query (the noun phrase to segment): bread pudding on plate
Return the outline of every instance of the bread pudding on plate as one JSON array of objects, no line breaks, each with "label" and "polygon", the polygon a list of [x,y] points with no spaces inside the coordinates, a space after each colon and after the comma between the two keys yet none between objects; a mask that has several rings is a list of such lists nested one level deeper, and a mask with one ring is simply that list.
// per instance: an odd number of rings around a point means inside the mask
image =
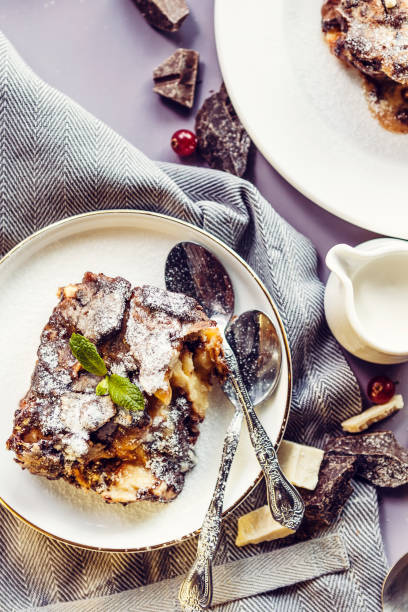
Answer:
[{"label": "bread pudding on plate", "polygon": [[[208,401],[207,395],[214,381],[223,381],[227,371],[223,353],[221,336],[214,321],[209,320],[198,303],[192,298],[147,285],[133,288],[125,279],[86,272],[81,283],[64,286],[58,293],[60,299],[42,333],[30,387],[15,413],[13,431],[6,446],[15,453],[17,462],[32,473],[52,479],[63,479],[79,487],[96,491],[105,501],[127,503],[142,500],[170,502],[182,491],[185,475],[195,465],[194,446],[199,434],[199,423],[204,419]],[[106,369],[106,374],[99,375],[82,360],[78,361],[72,347],[72,337],[80,338],[91,347]],[[140,395],[141,405],[134,409],[111,392],[109,379]]]},{"label": "bread pudding on plate", "polygon": [[384,128],[390,131],[402,133],[408,133],[408,0],[326,0],[322,8],[322,29],[326,40],[332,52],[345,63],[357,69],[363,78],[366,95],[370,110]]}]

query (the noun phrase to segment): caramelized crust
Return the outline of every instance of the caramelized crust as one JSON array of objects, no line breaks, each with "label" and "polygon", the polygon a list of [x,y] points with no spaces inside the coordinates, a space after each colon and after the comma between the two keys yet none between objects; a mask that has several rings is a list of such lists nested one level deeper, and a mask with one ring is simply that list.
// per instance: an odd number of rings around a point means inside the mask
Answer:
[{"label": "caramelized crust", "polygon": [[[183,487],[185,474],[195,465],[193,448],[199,432],[198,426],[205,416],[208,392],[215,378],[222,380],[226,373],[221,337],[214,321],[210,321],[196,301],[186,296],[147,286],[132,288],[126,280],[87,272],[81,284],[71,285],[59,290],[60,300],[43,331],[30,388],[16,412],[13,432],[6,445],[16,454],[16,461],[33,473],[52,479],[62,478],[79,487],[96,490],[106,501],[126,503],[144,499],[168,501],[176,497]],[[110,372],[125,376],[140,387],[145,396],[145,411],[131,412],[113,404],[109,396],[96,396],[95,387],[101,379],[84,371],[69,350],[69,338],[73,332],[81,333],[95,343]]]}]

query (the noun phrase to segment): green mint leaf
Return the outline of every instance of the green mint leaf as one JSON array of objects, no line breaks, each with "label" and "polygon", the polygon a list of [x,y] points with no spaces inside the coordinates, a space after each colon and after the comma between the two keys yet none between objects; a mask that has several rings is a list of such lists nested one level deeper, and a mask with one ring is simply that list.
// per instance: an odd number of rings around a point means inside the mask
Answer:
[{"label": "green mint leaf", "polygon": [[97,386],[95,390],[96,395],[100,396],[107,395],[109,392],[109,378],[110,377],[106,376],[102,379]]},{"label": "green mint leaf", "polygon": [[109,378],[109,393],[111,398],[114,403],[130,411],[139,411],[144,409],[145,402],[144,397],[140,389],[127,378],[120,376],[116,374],[112,374]]},{"label": "green mint leaf", "polygon": [[86,371],[99,376],[103,376],[107,374],[107,369],[104,362],[93,343],[85,337],[77,333],[73,333],[69,342],[72,353]]}]

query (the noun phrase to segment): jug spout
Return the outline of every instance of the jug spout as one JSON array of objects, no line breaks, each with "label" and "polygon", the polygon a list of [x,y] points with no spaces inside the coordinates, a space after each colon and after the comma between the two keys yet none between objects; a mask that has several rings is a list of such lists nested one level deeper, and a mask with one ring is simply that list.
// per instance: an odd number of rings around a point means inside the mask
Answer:
[{"label": "jug spout", "polygon": [[338,244],[330,249],[326,256],[326,264],[330,270],[340,278],[344,282],[350,281],[356,272],[367,260],[370,256],[346,244]]}]

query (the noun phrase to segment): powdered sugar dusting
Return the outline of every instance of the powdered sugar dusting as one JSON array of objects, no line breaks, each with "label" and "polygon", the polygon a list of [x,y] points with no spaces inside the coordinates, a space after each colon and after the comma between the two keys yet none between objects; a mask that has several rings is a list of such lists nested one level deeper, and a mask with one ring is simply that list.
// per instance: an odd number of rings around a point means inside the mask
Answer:
[{"label": "powdered sugar dusting", "polygon": [[152,471],[155,476],[177,491],[181,490],[184,480],[182,474],[192,469],[196,462],[193,446],[188,440],[186,429],[183,425],[183,420],[189,415],[189,405],[185,397],[179,397],[174,404],[170,406],[166,415],[161,417],[155,417],[152,425],[155,429],[154,434],[146,444],[152,457],[145,466]]},{"label": "powdered sugar dusting", "polygon": [[97,430],[112,418],[117,413],[113,403],[108,396],[99,397],[92,393],[83,394],[70,392],[63,395],[57,402],[44,405],[40,415],[40,420],[44,431],[57,435],[61,435],[61,441],[65,448],[65,455],[68,460],[73,460],[87,453],[89,449],[88,444],[90,432]]},{"label": "powdered sugar dusting", "polygon": [[408,24],[405,23],[402,27],[395,28],[392,21],[386,21],[381,24],[366,23],[352,20],[345,36],[345,43],[349,48],[353,54],[362,60],[370,60],[379,64],[384,74],[403,83],[407,82],[408,76]]},{"label": "powdered sugar dusting", "polygon": [[183,294],[171,292],[157,287],[144,285],[141,289],[140,294],[140,303],[153,311],[158,310],[172,316],[183,320],[194,321],[201,318],[199,308],[196,300]]},{"label": "powdered sugar dusting", "polygon": [[139,366],[138,381],[141,388],[148,394],[152,394],[158,389],[168,387],[165,378],[166,373],[178,357],[177,347],[181,329],[180,323],[162,312],[152,313],[149,318],[150,325],[146,326],[137,316],[137,307],[131,307],[125,338],[130,348],[130,352]]},{"label": "powdered sugar dusting", "polygon": [[50,372],[42,363],[39,363],[36,370],[33,388],[39,393],[43,395],[50,395],[48,394],[61,395],[66,390],[71,381],[71,377],[67,372],[61,371]]},{"label": "powdered sugar dusting", "polygon": [[70,374],[70,370],[76,361],[70,350],[66,340],[48,340],[48,336],[45,332],[42,337],[42,341],[38,350],[38,362],[33,376],[32,387],[36,392],[42,395],[50,395],[58,396],[66,391],[72,380]]},{"label": "powdered sugar dusting", "polygon": [[58,346],[54,343],[50,343],[45,344],[41,344],[38,351],[38,356],[41,361],[50,369],[57,368],[59,360],[58,359]]},{"label": "powdered sugar dusting", "polygon": [[129,346],[129,353],[139,368],[138,377],[138,384],[147,394],[153,394],[156,390],[167,387],[166,374],[178,358],[181,339],[194,329],[194,323],[202,320],[206,321],[204,327],[210,324],[196,301],[183,295],[165,291],[155,287],[145,286],[140,289],[136,290],[130,304],[129,315],[125,336],[125,340]]},{"label": "powdered sugar dusting", "polygon": [[85,431],[94,431],[106,423],[116,412],[112,401],[109,396],[105,396],[99,397],[94,394],[83,394],[71,393],[62,396],[60,407],[60,418],[66,430],[73,433]]},{"label": "powdered sugar dusting", "polygon": [[379,68],[381,61],[386,66],[393,66],[400,69],[407,65],[408,52],[406,48],[408,24],[408,0],[397,0],[395,6],[387,8],[384,0],[327,0],[322,7],[323,28],[324,32],[341,31],[339,41],[354,52],[355,59],[376,62],[372,67],[367,64],[367,68]]},{"label": "powdered sugar dusting", "polygon": [[87,272],[84,277],[84,282],[79,287],[75,295],[75,301],[68,301],[63,311],[64,317],[82,334],[93,341],[97,341],[119,329],[121,325],[126,304],[131,292],[130,283],[121,277],[110,279],[100,274],[96,275]]},{"label": "powdered sugar dusting", "polygon": [[[337,131],[336,139],[340,139],[346,134],[352,138],[353,146],[362,145],[370,154],[369,173],[381,175],[371,167],[385,158],[396,160],[403,167],[407,151],[404,139],[392,137],[373,123],[371,114],[387,132],[408,133],[408,0],[399,0],[394,8],[385,9],[385,3],[379,0],[328,0],[322,6],[322,27],[325,39],[334,55],[343,60],[333,65],[326,55],[326,63],[318,64],[320,57],[325,58],[316,46],[310,57],[302,57],[302,63],[315,66],[309,74],[307,85],[319,107],[320,116],[327,115]],[[362,107],[363,95],[359,97],[361,76],[363,81],[365,92],[371,115]],[[357,70],[346,70],[351,63]],[[354,164],[365,163],[356,159]],[[360,183],[365,186],[367,181]],[[360,154],[356,148],[355,154]]]},{"label": "powdered sugar dusting", "polygon": [[90,309],[80,314],[77,324],[78,331],[89,338],[96,340],[120,328],[127,297],[129,293],[125,286],[121,286],[114,292],[97,296],[92,302]]}]

